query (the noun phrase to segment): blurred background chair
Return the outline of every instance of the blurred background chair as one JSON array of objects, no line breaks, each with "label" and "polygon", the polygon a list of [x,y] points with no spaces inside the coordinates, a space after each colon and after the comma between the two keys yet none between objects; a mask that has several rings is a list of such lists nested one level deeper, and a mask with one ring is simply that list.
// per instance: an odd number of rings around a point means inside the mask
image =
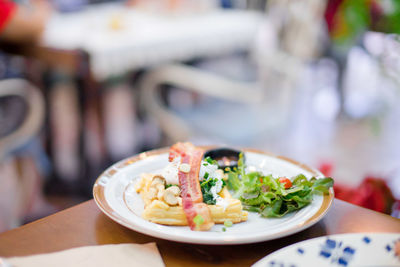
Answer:
[{"label": "blurred background chair", "polygon": [[[205,72],[193,67],[182,65],[168,65],[163,67],[157,68],[144,76],[142,82],[141,106],[145,114],[148,114],[155,117],[157,122],[172,142],[180,140],[187,140],[192,137],[199,136],[201,131],[189,123],[194,122],[185,120],[184,116],[179,116],[178,113],[171,110],[169,106],[163,98],[162,89],[161,85],[168,85],[181,88],[196,93],[214,97],[220,99],[230,100],[240,104],[253,104],[260,103],[261,97],[261,91],[256,88],[253,84],[238,83],[225,79],[214,74]],[[224,124],[228,124],[228,118],[234,114],[224,114],[226,117]],[[214,124],[216,113],[214,117],[208,124]],[[203,130],[207,130],[207,125],[203,125]],[[220,130],[220,127],[215,128]],[[209,136],[216,136],[214,134]]]},{"label": "blurred background chair", "polygon": [[[31,155],[36,150],[35,143],[35,138],[38,138],[38,134],[43,124],[45,116],[45,105],[43,97],[39,89],[22,79],[8,79],[0,81],[0,212],[0,231],[5,230],[20,225],[28,217],[36,213],[42,213],[45,206],[41,191],[41,180],[36,157]],[[19,155],[21,150],[25,151],[20,157]]]},{"label": "blurred background chair", "polygon": [[45,111],[45,106],[43,97],[39,89],[26,81],[21,79],[8,79],[6,80],[0,81],[0,97],[2,100],[2,104],[0,101],[0,123],[1,127],[0,132],[0,159],[3,160],[11,152],[25,144],[37,134],[44,121]]},{"label": "blurred background chair", "polygon": [[[141,83],[141,105],[143,112],[153,117],[171,142],[176,142],[180,140],[189,140],[208,143],[212,142],[236,145],[254,145],[262,138],[270,137],[283,128],[289,114],[290,103],[282,103],[291,101],[291,92],[283,92],[291,88],[275,88],[277,92],[274,97],[268,95],[268,91],[257,82],[237,81],[196,67],[175,64],[157,68],[145,74]],[[188,91],[196,102],[191,107],[174,109],[172,103],[175,95],[180,102],[183,95],[177,96],[171,90],[183,90]],[[286,76],[290,84],[288,72]],[[162,90],[169,90],[167,94]],[[282,98],[283,94],[288,96]],[[169,85],[167,89],[164,85]]]}]

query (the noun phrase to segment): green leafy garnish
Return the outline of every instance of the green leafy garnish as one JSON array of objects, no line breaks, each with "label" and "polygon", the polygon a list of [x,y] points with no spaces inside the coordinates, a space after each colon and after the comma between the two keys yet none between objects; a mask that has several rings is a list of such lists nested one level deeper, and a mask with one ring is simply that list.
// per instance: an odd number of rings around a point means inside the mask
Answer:
[{"label": "green leafy garnish", "polygon": [[[216,178],[211,178],[211,177],[201,182],[200,184],[203,197],[203,202],[209,205],[214,205],[216,204],[216,200],[214,197],[214,196],[211,191],[211,188],[215,186],[218,181],[218,179]],[[225,182],[226,181],[222,180],[222,189],[225,185]]]},{"label": "green leafy garnish", "polygon": [[201,226],[204,222],[204,218],[199,214],[197,214],[194,218],[193,220],[197,227]]},{"label": "green leafy garnish", "polygon": [[209,178],[200,183],[202,193],[203,195],[203,202],[209,205],[214,205],[216,204],[216,200],[215,200],[213,195],[210,190],[211,190],[212,187],[216,185],[217,179]]},{"label": "green leafy garnish", "polygon": [[333,186],[333,179],[328,177],[316,179],[315,177],[308,179],[302,173],[290,180],[292,184],[289,188],[285,188],[285,185],[279,181],[279,178],[275,178],[271,175],[266,176],[259,172],[253,172],[245,173],[245,165],[242,153],[239,158],[237,169],[229,170],[227,183],[228,189],[234,192],[233,196],[241,200],[243,206],[246,210],[260,213],[264,217],[281,217],[293,211],[301,209],[311,203],[314,194],[325,194],[329,192],[329,188]]},{"label": "green leafy garnish", "polygon": [[224,222],[224,226],[227,227],[231,227],[233,224],[234,223],[230,220],[225,220]]},{"label": "green leafy garnish", "polygon": [[212,158],[208,156],[209,157],[207,157],[203,160],[210,164],[214,165],[218,165],[218,162],[217,161],[212,159]]}]

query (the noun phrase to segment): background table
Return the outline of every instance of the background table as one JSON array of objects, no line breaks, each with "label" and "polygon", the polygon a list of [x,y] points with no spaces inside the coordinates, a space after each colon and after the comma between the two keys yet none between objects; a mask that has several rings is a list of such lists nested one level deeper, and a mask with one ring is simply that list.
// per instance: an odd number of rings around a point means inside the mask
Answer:
[{"label": "background table", "polygon": [[179,243],[155,238],[132,231],[112,221],[99,210],[92,199],[79,205],[45,218],[7,232],[0,234],[0,256],[9,257],[51,252],[81,246],[120,243],[139,243],[156,242],[166,266],[249,266],[268,254],[282,247],[304,240],[320,236],[343,233],[366,232],[400,232],[400,220],[386,215],[369,210],[335,199],[333,205],[325,217],[315,225],[299,233],[279,239],[265,242],[245,245],[214,246],[210,245],[196,245]]},{"label": "background table", "polygon": [[215,8],[211,8],[202,12],[180,12],[176,13],[162,12],[152,12],[136,8],[131,8],[118,3],[93,4],[78,12],[53,14],[46,26],[42,40],[43,45],[57,49],[86,51],[90,57],[90,69],[97,80],[104,80],[111,77],[121,75],[129,71],[146,68],[170,62],[183,61],[219,55],[225,55],[240,51],[248,51],[254,44],[254,40],[263,20],[263,13],[246,10],[231,10]]}]

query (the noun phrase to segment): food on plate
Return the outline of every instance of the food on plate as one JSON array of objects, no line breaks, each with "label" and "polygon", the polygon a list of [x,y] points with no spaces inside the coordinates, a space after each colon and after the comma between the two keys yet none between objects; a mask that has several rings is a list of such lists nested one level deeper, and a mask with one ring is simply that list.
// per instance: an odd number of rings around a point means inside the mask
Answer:
[{"label": "food on plate", "polygon": [[170,148],[169,161],[172,162],[175,160],[180,163],[178,170],[179,184],[181,189],[182,205],[186,218],[191,230],[209,230],[214,224],[214,223],[211,217],[211,213],[206,203],[203,202],[203,197],[199,181],[199,175],[203,154],[203,150],[194,146],[189,143],[177,143]]},{"label": "food on plate", "polygon": [[241,200],[245,210],[259,212],[264,217],[281,217],[289,213],[300,209],[310,204],[313,199],[313,195],[318,194],[325,194],[329,193],[329,188],[333,187],[333,179],[328,177],[318,179],[314,177],[307,179],[306,175],[300,174],[290,179],[286,177],[279,177],[275,178],[271,175],[265,175],[261,172],[257,171],[247,171],[243,154],[240,154],[237,168],[227,168],[228,178],[227,182],[228,188],[234,192],[233,197]]},{"label": "food on plate", "polygon": [[143,214],[143,218],[152,222],[168,225],[189,225],[192,230],[209,230],[216,223],[225,223],[226,221],[236,223],[247,220],[247,212],[243,210],[240,200],[232,198],[225,185],[226,176],[222,170],[218,168],[217,163],[209,158],[203,159],[203,150],[189,143],[177,143],[170,148],[169,159],[169,163],[161,172],[156,174],[144,173],[139,181],[135,186],[137,192],[139,192],[144,202],[145,206]]},{"label": "food on plate", "polygon": [[309,205],[312,201],[315,194],[326,194],[333,185],[333,179],[326,177],[318,179],[314,177],[308,179],[305,175],[300,174],[292,178],[284,177],[275,177],[255,170],[254,166],[246,167],[244,155],[240,151],[224,148],[214,149],[205,153],[202,148],[197,147],[190,143],[178,143],[170,147],[167,167],[156,173],[143,173],[135,186],[136,191],[140,194],[144,204],[144,211],[141,216],[147,220],[158,224],[182,226],[187,225],[194,231],[207,231],[215,224],[223,224],[228,228],[234,223],[239,223],[247,220],[248,215],[247,211],[258,212],[263,217],[280,217]]},{"label": "food on plate", "polygon": [[[137,189],[140,193],[145,203],[145,208],[142,215],[144,219],[157,223],[167,225],[176,225],[183,226],[188,224],[182,205],[182,199],[179,194],[175,194],[175,188],[180,190],[178,186],[167,186],[167,188],[158,186],[159,191],[151,189],[151,185],[153,178],[156,175],[147,173],[142,176],[141,182],[138,185]],[[230,221],[236,223],[247,220],[247,212],[242,210],[241,202],[237,199],[233,199],[225,187],[218,195],[225,200],[224,206],[220,205],[207,205],[210,210],[213,223],[222,224],[226,221]],[[174,188],[174,192],[172,197],[169,192],[167,197],[165,193],[172,188]]]}]

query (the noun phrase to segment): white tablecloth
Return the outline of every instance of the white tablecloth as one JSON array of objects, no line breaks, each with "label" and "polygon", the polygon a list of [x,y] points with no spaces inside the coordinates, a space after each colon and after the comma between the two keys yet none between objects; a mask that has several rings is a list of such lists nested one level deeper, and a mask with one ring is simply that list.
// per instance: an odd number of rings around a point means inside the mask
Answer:
[{"label": "white tablecloth", "polygon": [[72,13],[54,14],[50,20],[44,33],[43,40],[44,45],[55,48],[68,49],[83,49],[91,55],[91,68],[96,78],[101,80],[112,76],[122,74],[129,70],[148,67],[172,61],[178,61],[229,53],[240,50],[246,50],[251,47],[258,28],[262,20],[262,14],[255,12],[239,10],[213,10],[201,13],[183,14],[152,13],[144,11],[113,4],[103,4],[91,6],[82,11]]}]

